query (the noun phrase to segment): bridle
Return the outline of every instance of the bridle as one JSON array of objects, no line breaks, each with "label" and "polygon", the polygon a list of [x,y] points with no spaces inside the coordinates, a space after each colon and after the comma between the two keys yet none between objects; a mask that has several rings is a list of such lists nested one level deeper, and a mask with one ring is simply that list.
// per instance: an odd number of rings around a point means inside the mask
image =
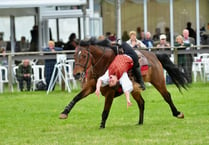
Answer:
[{"label": "bridle", "polygon": [[[87,69],[90,58],[90,53],[88,49],[87,47],[87,55],[88,53],[87,58],[85,64],[77,63],[74,64],[80,66],[84,68],[84,71],[88,70]],[[79,49],[81,49],[80,47]]]},{"label": "bridle", "polygon": [[[84,64],[80,63],[75,63],[75,65],[79,66],[83,68],[84,68],[84,70],[81,75],[82,80],[83,79],[86,77],[87,77],[88,70],[92,67],[91,72],[92,70],[92,74],[96,74],[95,75],[98,73],[94,72],[93,72],[93,68],[97,66],[97,64],[101,61],[105,54],[105,47],[103,50],[103,54],[95,64],[94,65],[93,56],[91,53],[88,46],[88,48],[79,47],[77,51],[78,51],[78,52],[82,50],[86,50],[87,52],[87,58],[85,63]],[[90,61],[91,65],[88,65]]]},{"label": "bridle", "polygon": [[[86,74],[87,70],[91,67],[88,67],[88,66],[90,59],[90,55],[91,55],[89,51],[89,48],[86,49],[84,48],[79,47],[77,51],[78,51],[78,54],[81,50],[85,49],[83,50],[87,50],[87,58],[85,63],[84,64],[80,63],[75,63],[75,67],[76,65],[81,67],[85,69],[84,70],[81,74],[82,81],[86,76]],[[75,56],[78,57],[80,56]],[[92,60],[92,57],[91,58]]]}]

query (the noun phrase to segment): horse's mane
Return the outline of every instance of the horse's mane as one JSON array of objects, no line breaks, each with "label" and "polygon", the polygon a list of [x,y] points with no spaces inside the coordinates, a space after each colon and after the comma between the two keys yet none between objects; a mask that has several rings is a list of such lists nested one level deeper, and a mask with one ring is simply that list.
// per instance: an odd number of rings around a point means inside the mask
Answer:
[{"label": "horse's mane", "polygon": [[108,39],[100,40],[97,39],[93,37],[88,40],[81,40],[80,42],[80,46],[84,46],[95,45],[104,46],[108,47],[111,46],[110,41]]},{"label": "horse's mane", "polygon": [[117,53],[116,50],[117,49],[116,46],[112,46],[109,40],[108,39],[100,40],[97,39],[93,37],[88,40],[81,40],[79,44],[81,45],[79,46],[85,46],[83,47],[93,45],[97,46],[96,45],[98,46],[105,47],[112,49],[115,53]]}]

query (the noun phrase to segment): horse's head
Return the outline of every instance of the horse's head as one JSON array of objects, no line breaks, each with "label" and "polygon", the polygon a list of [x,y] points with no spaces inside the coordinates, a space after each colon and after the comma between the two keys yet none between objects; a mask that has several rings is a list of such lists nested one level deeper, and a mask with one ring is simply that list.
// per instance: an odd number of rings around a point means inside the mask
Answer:
[{"label": "horse's head", "polygon": [[92,56],[89,50],[89,48],[79,46],[76,51],[74,56],[75,62],[75,66],[73,72],[73,76],[74,74],[75,79],[80,79],[84,78],[86,73],[91,66],[92,64]]}]

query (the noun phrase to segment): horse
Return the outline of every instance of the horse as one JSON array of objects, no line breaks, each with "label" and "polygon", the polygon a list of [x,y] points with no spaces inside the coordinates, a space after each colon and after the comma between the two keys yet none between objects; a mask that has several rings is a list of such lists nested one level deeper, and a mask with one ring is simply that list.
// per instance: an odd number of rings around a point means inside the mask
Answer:
[{"label": "horse", "polygon": [[[61,119],[67,119],[70,112],[76,103],[77,103],[82,99],[95,92],[97,79],[104,74],[110,64],[113,60],[116,55],[113,50],[106,46],[102,46],[98,44],[85,44],[78,46],[76,51],[74,55],[75,62],[75,66],[73,72],[73,73],[76,78],[83,78],[83,85],[82,89],[70,102],[61,113],[59,117]],[[148,60],[150,64],[148,71],[143,77],[145,82],[150,82],[160,93],[164,99],[170,107],[173,116],[179,118],[184,118],[184,114],[182,112],[178,111],[172,100],[171,96],[167,89],[163,73],[163,68],[167,71],[177,88],[181,91],[181,87],[182,88],[186,89],[187,85],[187,78],[185,74],[179,70],[177,66],[172,63],[169,58],[166,54],[159,54],[157,55],[151,52],[143,50],[139,50]],[[102,119],[100,124],[100,128],[105,128],[106,123],[113,100],[115,98],[121,95],[122,93],[118,91],[118,87],[112,87],[106,86],[101,88],[101,92],[104,97],[105,95],[105,101],[104,108],[102,114]],[[138,105],[139,111],[139,119],[138,123],[139,125],[143,124],[144,119],[144,104],[145,102],[141,95],[141,90],[138,83],[136,83],[132,78],[133,84],[133,90],[131,93]]]}]

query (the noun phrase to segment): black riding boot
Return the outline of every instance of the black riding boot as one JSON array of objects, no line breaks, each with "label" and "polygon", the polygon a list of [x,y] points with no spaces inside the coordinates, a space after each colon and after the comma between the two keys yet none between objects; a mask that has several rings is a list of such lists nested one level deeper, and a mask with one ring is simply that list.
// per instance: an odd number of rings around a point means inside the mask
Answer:
[{"label": "black riding boot", "polygon": [[141,75],[140,67],[135,67],[137,68],[133,68],[133,72],[135,77],[136,77],[136,81],[139,83],[142,90],[145,90],[145,85],[143,79]]}]

